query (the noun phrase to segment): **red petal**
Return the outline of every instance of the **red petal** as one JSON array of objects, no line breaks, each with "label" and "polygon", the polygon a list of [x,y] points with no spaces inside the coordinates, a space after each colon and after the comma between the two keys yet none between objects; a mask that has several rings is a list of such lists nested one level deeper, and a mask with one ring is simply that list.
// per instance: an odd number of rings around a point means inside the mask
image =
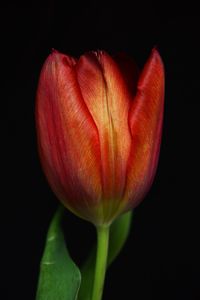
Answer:
[{"label": "red petal", "polygon": [[98,129],[100,141],[102,170],[102,178],[104,193],[104,198],[109,199],[115,199],[117,204],[117,199],[122,197],[125,183],[127,161],[130,150],[131,140],[130,132],[128,122],[128,114],[131,98],[124,80],[117,65],[109,55],[103,52],[98,52],[96,53],[89,53],[81,57],[76,66],[77,70],[78,81],[80,86],[83,97],[88,108],[92,115]]},{"label": "red petal", "polygon": [[125,195],[125,200],[129,202],[130,206],[135,207],[142,199],[145,195],[150,187],[154,177],[157,165],[159,153],[161,137],[163,115],[164,99],[164,69],[163,64],[158,52],[154,49],[141,74],[138,84],[137,94],[134,100],[130,111],[129,120],[132,136],[132,147],[128,165],[127,180],[127,185]]},{"label": "red petal", "polygon": [[38,135],[39,147],[42,163],[48,180],[54,191],[60,199],[70,209],[82,217],[90,220],[95,219],[93,208],[101,196],[101,183],[99,139],[97,129],[87,108],[82,98],[74,69],[76,62],[73,58],[60,54],[54,51],[48,58],[44,65],[41,74],[37,93],[36,116]]}]

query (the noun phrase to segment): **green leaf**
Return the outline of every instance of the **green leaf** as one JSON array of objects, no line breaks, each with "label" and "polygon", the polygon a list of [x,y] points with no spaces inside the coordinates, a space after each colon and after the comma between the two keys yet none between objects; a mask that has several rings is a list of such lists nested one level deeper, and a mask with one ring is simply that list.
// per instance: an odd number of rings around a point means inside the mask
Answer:
[{"label": "green leaf", "polygon": [[108,266],[112,263],[121,251],[129,235],[131,224],[132,219],[133,211],[130,211],[122,215],[111,225],[110,232],[109,248],[108,259]]},{"label": "green leaf", "polygon": [[[114,260],[115,259],[122,249],[126,241],[129,234],[132,217],[132,211],[129,212],[122,215],[111,225],[110,232],[109,248],[108,255],[108,260],[107,265],[109,266]],[[78,300],[91,300],[91,295],[93,286],[93,282],[95,266],[96,252],[96,247],[93,247],[91,253],[81,269],[81,274],[82,280],[80,290],[78,296]]]},{"label": "green leaf", "polygon": [[81,275],[79,270],[70,257],[67,249],[65,245],[65,242],[61,226],[61,221],[64,209],[63,207],[60,207],[55,214],[52,220],[48,231],[44,253],[41,262],[40,267],[40,271],[38,287],[37,291],[36,300],[73,300],[77,299],[79,289],[81,280]]}]

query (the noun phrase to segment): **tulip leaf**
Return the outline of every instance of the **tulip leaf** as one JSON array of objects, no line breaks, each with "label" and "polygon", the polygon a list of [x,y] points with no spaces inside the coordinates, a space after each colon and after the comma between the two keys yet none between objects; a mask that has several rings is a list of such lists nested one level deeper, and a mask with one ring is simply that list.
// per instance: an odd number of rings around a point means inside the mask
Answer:
[{"label": "tulip leaf", "polygon": [[67,249],[65,243],[64,237],[61,226],[61,220],[63,215],[64,207],[59,207],[52,220],[48,231],[47,236],[45,248],[41,262],[40,267],[40,271],[38,287],[37,291],[36,300],[76,300],[77,298],[81,280],[81,275],[79,270],[70,257]]},{"label": "tulip leaf", "polygon": [[[111,225],[110,232],[110,234],[108,256],[107,266],[110,267],[109,266],[115,259],[118,255],[122,249],[128,237],[130,229],[133,212],[131,211],[127,213],[126,213],[121,216]],[[91,296],[93,284],[94,273],[95,267],[96,251],[96,247],[93,247],[93,248],[88,258],[84,264],[81,269],[81,275],[82,279],[80,289],[78,296],[78,300],[91,300]]]}]

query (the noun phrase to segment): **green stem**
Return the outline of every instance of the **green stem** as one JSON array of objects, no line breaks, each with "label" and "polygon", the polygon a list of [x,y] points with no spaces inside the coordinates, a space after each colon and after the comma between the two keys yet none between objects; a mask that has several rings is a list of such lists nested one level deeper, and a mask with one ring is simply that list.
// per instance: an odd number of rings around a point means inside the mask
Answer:
[{"label": "green stem", "polygon": [[94,281],[93,289],[92,300],[101,300],[102,298],[104,283],[106,270],[107,262],[108,249],[109,239],[109,226],[100,226],[98,227],[97,228],[97,248],[96,263]]}]

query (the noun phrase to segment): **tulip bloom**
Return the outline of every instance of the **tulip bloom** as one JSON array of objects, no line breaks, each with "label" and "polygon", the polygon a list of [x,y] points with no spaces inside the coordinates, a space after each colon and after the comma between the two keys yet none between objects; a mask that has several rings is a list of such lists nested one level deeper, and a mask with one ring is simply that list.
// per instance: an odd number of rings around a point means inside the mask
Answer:
[{"label": "tulip bloom", "polygon": [[162,127],[164,99],[164,69],[162,61],[157,50],[153,49],[151,55],[140,73],[132,60],[124,55],[119,55],[113,58],[103,51],[91,52],[85,54],[78,59],[53,51],[47,59],[42,69],[38,86],[36,106],[36,117],[39,152],[43,168],[49,183],[55,194],[66,207],[77,215],[92,222],[96,225],[109,224],[120,214],[129,209],[136,207],[146,194],[151,186],[156,170],[159,154]]}]

